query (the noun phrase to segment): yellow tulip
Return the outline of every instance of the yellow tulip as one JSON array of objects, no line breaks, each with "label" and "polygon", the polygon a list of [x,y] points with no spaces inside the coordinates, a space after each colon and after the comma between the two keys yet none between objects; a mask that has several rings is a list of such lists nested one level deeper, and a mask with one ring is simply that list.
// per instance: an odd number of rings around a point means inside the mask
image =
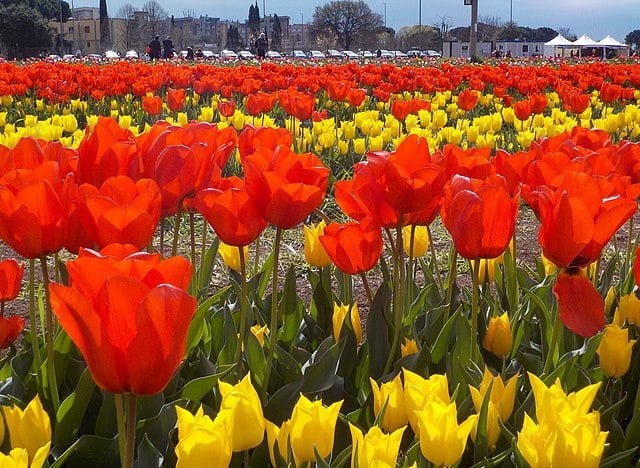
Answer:
[{"label": "yellow tulip", "polygon": [[405,337],[403,343],[401,343],[401,357],[405,357],[412,354],[418,353],[419,351],[418,347],[415,341],[411,339]]},{"label": "yellow tulip", "polygon": [[374,379],[370,378],[371,385],[374,399],[374,413],[377,418],[386,403],[386,407],[381,426],[386,432],[392,432],[408,424],[408,420],[404,396],[404,390],[399,373],[392,381],[384,383],[379,386]]},{"label": "yellow tulip", "polygon": [[476,262],[479,262],[478,277],[478,282],[481,284],[494,282],[495,278],[495,272],[497,265],[503,263],[503,257],[501,256],[493,259],[487,259],[471,260],[471,267],[475,270],[476,266]]},{"label": "yellow tulip", "polygon": [[391,467],[396,465],[403,433],[406,427],[402,427],[390,434],[384,434],[378,426],[373,426],[365,435],[361,430],[349,423],[349,426],[352,438],[352,448],[351,467],[359,466],[363,468],[377,465]]},{"label": "yellow tulip", "polygon": [[605,314],[609,315],[610,314],[612,310],[613,304],[617,295],[617,293],[615,285],[612,285],[608,290],[606,295],[605,298]]},{"label": "yellow tulip", "polygon": [[511,350],[513,342],[508,313],[505,313],[498,317],[490,317],[488,326],[483,343],[484,348],[499,358],[503,358],[508,355]]},{"label": "yellow tulip", "polygon": [[458,461],[463,455],[467,440],[477,415],[473,415],[459,425],[457,421],[457,412],[455,403],[446,404],[440,401],[432,400],[427,403],[421,411],[415,411],[420,431],[420,448],[424,457],[437,466],[452,465]]},{"label": "yellow tulip", "polygon": [[269,334],[269,329],[267,325],[261,326],[257,324],[250,328],[251,331],[257,339],[261,346],[264,346],[265,338],[265,336]]},{"label": "yellow tulip", "polygon": [[51,443],[51,428],[49,416],[44,409],[37,395],[27,406],[24,411],[17,406],[9,407],[3,407],[4,415],[10,438],[11,448],[25,448],[32,465],[36,465],[36,460],[41,460],[40,466],[47,457]]},{"label": "yellow tulip", "polygon": [[354,148],[354,152],[358,155],[362,155],[366,153],[367,152],[367,148],[366,143],[364,138],[357,138],[353,140]]},{"label": "yellow tulip", "polygon": [[240,452],[258,446],[262,441],[264,437],[265,427],[265,420],[263,414],[261,402],[255,389],[251,383],[250,374],[248,374],[235,386],[219,380],[218,385],[222,396],[221,411],[231,411],[233,419],[233,437],[232,448],[234,452]]},{"label": "yellow tulip", "polygon": [[416,436],[419,436],[420,430],[417,417],[416,412],[422,410],[427,403],[431,401],[437,401],[445,405],[450,404],[450,398],[447,378],[446,374],[435,374],[426,379],[406,369],[403,369],[404,381],[404,392],[405,406],[409,422]]},{"label": "yellow tulip", "polygon": [[[28,468],[29,466],[28,455],[26,449],[22,448],[15,448],[10,451],[8,455],[0,453],[0,468]],[[36,465],[35,462],[30,466],[42,466],[42,462],[40,465]]]},{"label": "yellow tulip", "polygon": [[[405,226],[403,229],[403,245],[405,253],[415,258],[421,257],[425,255],[429,246],[429,239],[428,228],[425,226]],[[414,232],[413,249],[411,252],[411,237],[412,227]]]},{"label": "yellow tulip", "polygon": [[485,367],[483,378],[479,387],[477,388],[469,386],[469,388],[476,413],[480,413],[482,405],[490,386],[491,387],[490,402],[494,404],[501,420],[506,421],[512,413],[514,405],[517,381],[519,376],[515,375],[505,383],[500,375],[493,376],[487,367]]},{"label": "yellow tulip", "polygon": [[178,428],[178,443],[175,448],[177,459],[177,468],[189,468],[199,466],[210,466],[213,460],[217,466],[224,467],[229,465],[232,455],[233,425],[233,415],[229,410],[220,412],[212,422],[208,417],[200,419],[201,424],[192,425],[186,433],[180,430],[180,424]]},{"label": "yellow tulip", "polygon": [[619,303],[616,315],[616,323],[622,325],[625,320],[630,324],[640,325],[640,299],[638,299],[635,293],[633,293],[620,297]]},{"label": "yellow tulip", "polygon": [[350,322],[353,333],[354,332],[356,343],[360,343],[363,334],[357,304],[349,305],[339,305],[334,302],[334,310],[332,318],[333,330],[333,335],[336,342],[340,340],[341,333],[345,319],[348,312],[350,315]]},{"label": "yellow tulip", "polygon": [[546,277],[547,276],[549,276],[556,272],[557,269],[556,266],[543,255],[542,254],[541,258],[544,268]]},{"label": "yellow tulip", "polygon": [[316,225],[306,226],[303,227],[304,235],[304,253],[306,261],[311,265],[320,268],[328,266],[332,263],[326,251],[318,238],[323,235],[326,225],[323,220]]},{"label": "yellow tulip", "polygon": [[[218,251],[221,256],[224,265],[236,271],[240,271],[241,269],[240,256],[239,251],[239,247],[227,245],[222,242],[219,243]],[[245,262],[248,258],[248,246],[243,246]]]},{"label": "yellow tulip", "polygon": [[[487,439],[488,448],[494,448],[501,434],[499,422],[500,418],[498,411],[495,405],[491,401],[488,403],[487,416],[487,429],[486,433]],[[477,429],[480,418],[478,417],[473,420],[473,426],[471,432],[472,439],[476,444]]]},{"label": "yellow tulip", "polygon": [[289,422],[285,421],[279,428],[274,424],[267,420],[265,420],[266,424],[267,441],[268,443],[269,453],[272,466],[277,466],[274,449],[277,441],[279,454],[284,460],[288,460],[289,444]]},{"label": "yellow tulip", "polygon": [[633,346],[637,340],[629,340],[628,335],[628,329],[623,329],[616,324],[611,324],[605,328],[597,353],[599,357],[601,370],[610,377],[615,378],[621,377],[628,371],[631,361]]},{"label": "yellow tulip", "polygon": [[312,402],[303,395],[301,395],[293,410],[289,425],[289,436],[291,448],[295,457],[302,462],[316,461],[314,446],[321,458],[327,458],[333,449],[336,423],[343,401],[336,402],[325,409],[321,400]]}]

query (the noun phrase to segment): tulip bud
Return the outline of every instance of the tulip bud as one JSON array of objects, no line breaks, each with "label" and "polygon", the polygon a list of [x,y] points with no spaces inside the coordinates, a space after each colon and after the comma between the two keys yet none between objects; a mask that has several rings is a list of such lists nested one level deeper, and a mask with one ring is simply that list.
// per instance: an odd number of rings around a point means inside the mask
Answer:
[{"label": "tulip bud", "polygon": [[513,342],[508,313],[505,312],[504,314],[498,317],[492,317],[490,318],[483,344],[484,348],[499,358],[503,358],[507,356],[511,350]]},{"label": "tulip bud", "polygon": [[334,442],[335,429],[339,412],[343,401],[336,402],[325,409],[321,400],[312,402],[303,395],[301,395],[293,410],[289,425],[291,448],[295,457],[302,462],[311,462],[316,460],[315,449],[322,458],[327,458],[332,451]]},{"label": "tulip bud", "polygon": [[411,339],[404,337],[404,341],[401,345],[401,357],[405,357],[412,354],[418,353],[419,351],[418,347],[415,341]]},{"label": "tulip bud", "polygon": [[257,324],[253,326],[252,326],[250,330],[254,335],[257,339],[261,346],[264,346],[265,338],[265,336],[269,334],[269,329],[267,325],[261,326]]},{"label": "tulip bud", "polygon": [[630,324],[640,325],[640,301],[633,292],[620,298],[618,308],[616,314],[616,318],[615,322],[622,326],[625,320]]},{"label": "tulip bud", "polygon": [[360,343],[362,336],[362,329],[357,304],[350,305],[342,305],[334,304],[334,312],[332,317],[333,329],[333,335],[336,342],[339,341],[344,322],[348,312],[350,315],[350,320],[351,328],[355,336],[356,343]]},{"label": "tulip bud", "polygon": [[622,329],[616,324],[612,324],[605,328],[597,353],[600,359],[600,366],[604,373],[613,378],[618,378],[623,376],[629,369],[632,353],[633,346],[637,340],[629,340],[628,335],[628,329]]},{"label": "tulip bud", "polygon": [[613,305],[617,295],[617,293],[615,285],[612,285],[607,292],[607,293],[605,297],[605,314],[609,315],[612,311]]},{"label": "tulip bud", "polygon": [[[221,256],[223,262],[225,266],[236,271],[241,271],[241,266],[240,259],[239,248],[235,246],[231,246],[220,242],[218,250]],[[248,246],[243,246],[245,261],[248,257]]]},{"label": "tulip bud", "polygon": [[219,380],[219,388],[222,395],[221,411],[228,410],[232,412],[233,422],[233,439],[232,448],[234,452],[239,452],[253,448],[260,444],[264,438],[265,424],[261,403],[256,391],[251,383],[250,374],[247,374],[239,383],[234,386]]},{"label": "tulip bud", "polygon": [[[405,226],[403,229],[403,245],[405,253],[415,258],[421,257],[425,255],[429,246],[429,239],[428,228],[425,226]],[[413,250],[411,254],[411,236],[412,228],[414,233],[413,246]]]},{"label": "tulip bud", "polygon": [[419,375],[403,368],[404,382],[404,395],[406,412],[411,426],[415,434],[419,437],[420,429],[416,412],[423,409],[428,402],[433,401],[438,401],[445,405],[450,404],[450,398],[447,378],[446,374],[433,374],[427,380]]},{"label": "tulip bud", "polygon": [[378,426],[374,426],[365,434],[359,429],[349,423],[352,439],[352,466],[356,466],[356,460],[359,467],[384,466],[392,467],[396,465],[402,437],[405,427],[402,427],[390,434],[384,434]]},{"label": "tulip bud", "polygon": [[10,407],[4,406],[3,410],[12,448],[22,448],[26,449],[31,466],[42,466],[48,455],[51,443],[51,429],[50,420],[41,403],[37,395],[27,406],[24,411],[16,406]]},{"label": "tulip bud", "polygon": [[328,266],[332,263],[326,251],[318,238],[324,233],[324,229],[326,225],[324,221],[322,221],[314,226],[304,226],[304,253],[306,261],[311,265],[320,268]]},{"label": "tulip bud", "polygon": [[510,416],[513,411],[518,374],[514,376],[505,383],[504,382],[501,375],[493,376],[486,366],[480,386],[477,388],[469,386],[472,399],[476,412],[480,413],[484,399],[491,386],[490,402],[494,405],[501,420],[506,421]]},{"label": "tulip bud", "polygon": [[[499,415],[495,405],[490,401],[488,404],[486,424],[487,424],[486,432],[487,438],[487,443],[489,448],[494,448],[500,436]],[[480,418],[479,416],[473,419],[473,426],[471,430],[471,435],[472,439],[476,444],[478,425]]]},{"label": "tulip bud", "polygon": [[228,466],[231,460],[232,454],[233,426],[234,420],[232,410],[220,411],[213,421],[199,411],[195,418],[189,415],[188,411],[178,409],[178,443],[175,448],[177,459],[176,468],[187,468],[197,466],[209,466],[214,459],[218,466]]},{"label": "tulip bud", "polygon": [[269,452],[271,464],[273,467],[278,466],[276,459],[274,450],[275,448],[275,444],[277,441],[279,454],[284,460],[288,460],[289,444],[289,421],[284,421],[280,428],[279,428],[274,424],[267,420],[265,420],[266,424],[266,429]]},{"label": "tulip bud", "polygon": [[386,406],[381,426],[386,432],[392,432],[408,424],[408,420],[404,398],[404,390],[399,373],[392,381],[383,384],[379,387],[375,381],[371,377],[370,379],[374,400],[374,413],[377,419],[383,407]]},{"label": "tulip bud", "polygon": [[501,255],[500,257],[493,259],[486,259],[482,258],[477,260],[471,260],[472,269],[476,270],[476,262],[479,262],[478,279],[479,284],[492,283],[495,279],[495,272],[497,264],[502,263],[503,259]]}]

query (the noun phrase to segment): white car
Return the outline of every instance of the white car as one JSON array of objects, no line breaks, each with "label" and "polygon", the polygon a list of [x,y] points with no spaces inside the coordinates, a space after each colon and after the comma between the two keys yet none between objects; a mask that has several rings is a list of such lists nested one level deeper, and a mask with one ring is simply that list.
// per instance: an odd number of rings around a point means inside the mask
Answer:
[{"label": "white car", "polygon": [[62,58],[63,61],[68,61],[66,62],[73,61],[76,59],[76,56],[72,54],[65,54]]},{"label": "white car", "polygon": [[125,58],[128,59],[138,59],[139,57],[138,52],[134,50],[130,50],[125,53]]},{"label": "white car", "polygon": [[312,50],[308,53],[308,57],[312,59],[324,59],[327,57],[326,56],[323,52],[316,50]]},{"label": "white car", "polygon": [[394,54],[396,58],[407,58],[408,56],[407,54],[401,51],[394,51]]},{"label": "white car", "polygon": [[242,60],[251,60],[255,59],[255,55],[250,52],[251,51],[246,50],[242,50],[237,53],[238,57]]},{"label": "white car", "polygon": [[370,51],[366,50],[362,50],[364,51],[360,51],[359,53],[362,58],[368,58],[366,59],[375,58],[376,56],[376,55]]},{"label": "white car", "polygon": [[349,60],[355,60],[360,58],[360,56],[354,52],[349,50],[342,51],[343,57]]},{"label": "white car", "polygon": [[424,56],[427,57],[437,58],[442,57],[442,55],[441,53],[434,50],[428,50],[424,52]]},{"label": "white car", "polygon": [[231,50],[225,49],[220,52],[220,58],[223,60],[237,60],[238,56],[235,52]]},{"label": "white car", "polygon": [[329,49],[328,52],[327,56],[330,58],[344,58],[344,56],[340,51],[333,49]]},{"label": "white car", "polygon": [[275,51],[267,51],[265,55],[266,58],[273,59],[282,59],[283,57],[279,52]]},{"label": "white car", "polygon": [[297,59],[306,59],[308,58],[306,54],[303,51],[299,50],[293,50],[289,56],[290,58]]},{"label": "white car", "polygon": [[391,51],[385,50],[381,50],[380,57],[380,58],[387,59],[391,59],[395,57],[395,54]]},{"label": "white car", "polygon": [[61,60],[61,57],[59,55],[55,54],[51,54],[49,55],[48,55],[47,59],[53,61],[57,61]]},{"label": "white car", "polygon": [[104,58],[107,59],[116,59],[120,58],[120,56],[118,52],[111,50],[109,50],[104,52]]},{"label": "white car", "polygon": [[202,55],[205,59],[210,60],[214,59],[215,58],[215,54],[212,51],[208,50],[203,50],[202,53]]},{"label": "white car", "polygon": [[98,54],[89,54],[85,57],[89,60],[94,61],[99,61],[103,58]]}]

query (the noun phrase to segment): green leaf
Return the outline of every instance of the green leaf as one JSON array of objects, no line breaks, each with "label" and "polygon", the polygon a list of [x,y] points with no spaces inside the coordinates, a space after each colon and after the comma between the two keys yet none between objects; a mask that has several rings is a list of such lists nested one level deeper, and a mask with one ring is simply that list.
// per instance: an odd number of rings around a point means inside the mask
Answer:
[{"label": "green leaf", "polygon": [[199,402],[208,392],[212,390],[219,380],[231,372],[236,367],[235,363],[231,365],[219,366],[220,371],[212,375],[196,378],[185,384],[180,393],[180,398],[183,399]]},{"label": "green leaf", "polygon": [[385,317],[385,310],[387,310],[390,304],[390,293],[386,283],[382,283],[375,295],[367,319],[367,345],[369,349],[369,376],[377,380],[381,377],[390,351],[389,330]]},{"label": "green leaf", "polygon": [[630,463],[637,451],[637,446],[632,448],[618,453],[613,454],[601,462],[600,468],[606,468],[618,465],[619,466],[631,466]]},{"label": "green leaf", "polygon": [[480,413],[478,418],[476,436],[474,447],[474,461],[477,462],[480,460],[485,458],[488,452],[488,410],[493,382],[491,382],[483,400]]},{"label": "green leaf", "polygon": [[352,447],[350,446],[341,451],[336,457],[332,460],[331,465],[332,468],[341,468],[346,465],[346,464],[350,459],[352,451]]},{"label": "green leaf", "polygon": [[331,346],[325,351],[323,349],[323,344],[325,347],[332,343],[332,338],[327,338],[316,351],[302,368],[303,376],[303,380],[302,393],[319,393],[330,389],[334,384],[337,378],[337,371],[343,350],[344,340]]},{"label": "green leaf", "polygon": [[97,387],[94,382],[88,368],[86,368],[82,374],[74,392],[63,401],[56,415],[56,420],[54,445],[68,446],[77,438],[80,427],[86,411],[93,394]]},{"label": "green leaf", "polygon": [[261,387],[264,380],[264,375],[266,363],[266,360],[263,348],[259,341],[253,333],[248,333],[246,343],[247,341],[247,347],[245,354],[250,371],[257,384]]},{"label": "green leaf", "polygon": [[120,464],[117,438],[105,438],[93,435],[85,435],[81,437],[51,464],[51,468],[76,467],[81,468],[90,466],[93,468],[109,468],[121,465]]},{"label": "green leaf", "polygon": [[295,265],[291,265],[287,273],[279,306],[281,315],[283,322],[281,329],[278,335],[279,341],[288,349],[298,336],[303,315],[304,307],[302,302],[297,295],[296,286],[296,278]]},{"label": "green leaf", "polygon": [[314,452],[316,459],[316,466],[322,468],[331,468],[324,458],[321,457],[317,450],[316,446],[314,444]]},{"label": "green leaf", "polygon": [[164,460],[164,458],[160,452],[149,440],[145,433],[142,440],[138,445],[137,450],[137,458],[134,464],[134,468],[161,468]]},{"label": "green leaf", "polygon": [[438,364],[445,355],[447,351],[451,332],[460,314],[461,308],[458,308],[454,313],[447,321],[442,328],[431,348],[431,361]]},{"label": "green leaf", "polygon": [[230,286],[223,288],[203,302],[197,307],[187,335],[187,349],[186,354],[188,355],[199,343],[204,333],[204,321],[206,316],[209,312],[213,305],[220,301],[230,290]]}]

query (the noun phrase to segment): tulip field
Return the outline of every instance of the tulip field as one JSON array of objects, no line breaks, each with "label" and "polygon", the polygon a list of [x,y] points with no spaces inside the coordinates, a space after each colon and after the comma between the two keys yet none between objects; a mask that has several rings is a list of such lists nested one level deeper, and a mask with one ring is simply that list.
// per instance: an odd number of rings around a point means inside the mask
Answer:
[{"label": "tulip field", "polygon": [[0,467],[483,467],[629,467],[640,461],[640,276],[638,208],[640,193],[640,65],[635,58],[608,62],[537,60],[495,62],[413,61],[405,64],[367,63],[216,65],[167,63],[0,63]]}]

